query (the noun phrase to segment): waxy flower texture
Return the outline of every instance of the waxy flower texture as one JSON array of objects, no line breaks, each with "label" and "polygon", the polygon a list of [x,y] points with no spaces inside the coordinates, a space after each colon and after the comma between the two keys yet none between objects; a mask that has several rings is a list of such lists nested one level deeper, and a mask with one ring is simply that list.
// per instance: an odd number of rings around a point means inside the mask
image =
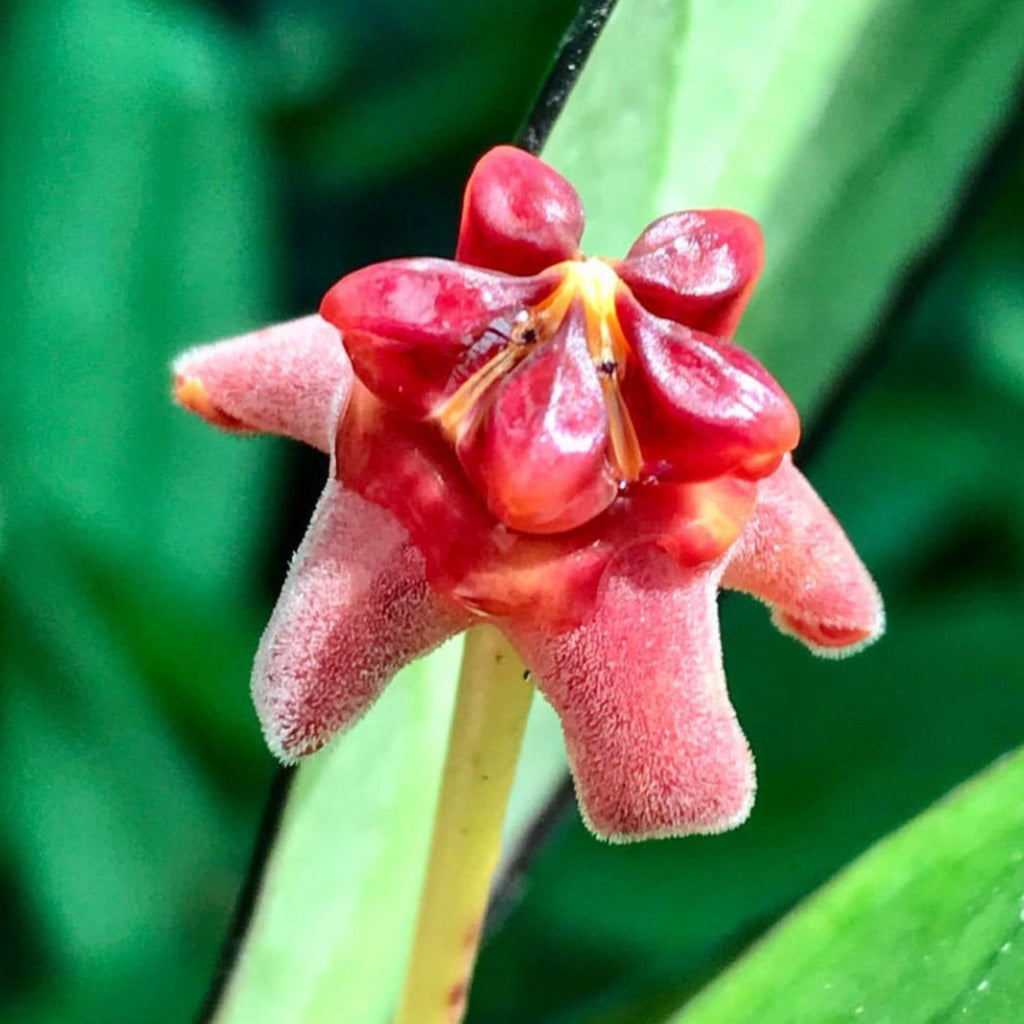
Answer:
[{"label": "waxy flower texture", "polygon": [[518,651],[560,717],[582,811],[595,834],[616,840],[721,831],[747,818],[755,790],[753,760],[726,693],[716,608],[719,588],[742,590],[769,604],[776,625],[821,655],[849,654],[880,636],[884,622],[880,595],[841,529],[788,455],[800,436],[797,412],[764,367],[730,341],[764,260],[760,230],[747,216],[723,210],[670,214],[647,227],[624,259],[588,259],[578,250],[584,216],[573,186],[540,160],[508,146],[484,155],[467,184],[455,261],[420,257],[376,264],[348,275],[329,289],[319,314],[186,352],[175,364],[177,401],[222,429],[286,434],[331,454],[331,474],[256,655],[252,693],[269,746],[285,762],[306,756],[358,719],[400,667],[476,621],[494,621]]}]

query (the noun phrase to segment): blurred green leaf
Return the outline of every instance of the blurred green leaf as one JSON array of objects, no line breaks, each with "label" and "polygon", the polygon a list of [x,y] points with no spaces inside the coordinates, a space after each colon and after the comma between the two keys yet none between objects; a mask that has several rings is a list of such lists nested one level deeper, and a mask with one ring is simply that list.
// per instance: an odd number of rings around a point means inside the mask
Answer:
[{"label": "blurred green leaf", "polygon": [[675,1019],[681,1024],[773,1024],[829,1024],[842,1021],[912,1024],[948,1024],[963,1020],[1000,1024],[1017,1024],[1024,995],[1024,804],[1019,797],[1024,783],[1024,755],[1017,754],[876,847],[798,910]]},{"label": "blurred green leaf", "polygon": [[135,1020],[140,1007],[128,994],[150,973],[176,964],[166,982],[179,995],[146,1019],[172,1021],[188,1008],[182,979],[194,980],[209,969],[211,943],[232,900],[231,869],[244,853],[244,836],[235,813],[223,803],[128,660],[110,621],[92,599],[89,582],[66,552],[61,519],[53,514],[35,522],[48,541],[40,545],[27,529],[12,530],[3,568],[1,640],[5,658],[0,786],[9,844],[30,894],[57,987],[73,980],[90,988],[121,987],[124,996],[107,1020]]},{"label": "blurred green leaf", "polygon": [[398,78],[368,92],[357,106],[338,105],[327,114],[316,119],[296,137],[296,159],[307,168],[307,176],[316,184],[328,183],[332,188],[351,188],[364,181],[389,177],[436,158],[441,153],[478,136],[480,124],[493,123],[496,113],[507,106],[507,81],[494,75],[494,56],[485,47],[467,46],[442,61],[432,62],[417,70],[404,69]]},{"label": "blurred green leaf", "polygon": [[214,23],[179,5],[156,6],[136,0],[41,0],[14,6],[3,42],[4,87],[0,100],[0,234],[3,400],[0,409],[9,515],[31,515],[31,501],[48,494],[72,510],[79,525],[132,558],[176,575],[192,595],[237,600],[239,581],[250,575],[271,480],[268,446],[238,444],[183,416],[169,404],[168,360],[181,347],[270,318],[272,245],[264,144],[233,39]]},{"label": "blurred green leaf", "polygon": [[936,236],[953,212],[958,191],[1011,108],[1024,66],[1024,5],[985,0],[966,5],[956,0],[869,0],[809,5],[802,0],[734,0],[680,4],[670,0],[621,0],[544,154],[577,185],[586,205],[590,227],[584,243],[590,252],[621,254],[645,223],[675,208],[724,206],[740,208],[759,219],[766,235],[768,265],[740,331],[740,341],[760,356],[785,385],[805,414],[815,410],[832,378],[850,359],[896,286],[907,263]]},{"label": "blurred green leaf", "polygon": [[[433,179],[441,162],[457,154],[459,162],[474,159],[480,146],[510,139],[576,6],[574,0],[551,0],[482,5],[464,0],[447,0],[444,4],[427,6],[410,3],[388,5],[380,18],[353,7],[348,28],[363,59],[353,60],[335,89],[282,119],[282,137],[306,187],[320,189],[326,200],[331,190],[364,188],[367,182],[390,183],[418,173]],[[449,233],[453,247],[456,227]]]},{"label": "blurred green leaf", "polygon": [[[247,819],[271,759],[253,760],[258,730],[236,714],[249,703],[244,683],[259,616],[255,557],[273,477],[274,451],[264,444],[238,445],[188,420],[170,405],[168,359],[180,347],[270,317],[273,232],[264,141],[236,38],[213,18],[188,4],[117,0],[19,0],[2,11],[0,111],[0,388],[2,528],[0,594],[4,666],[0,763],[4,851],[42,950],[39,982],[53,997],[28,992],[16,1012],[25,1020],[178,1021],[189,1013],[208,974],[245,852]],[[220,712],[197,737],[185,728],[197,700],[167,686],[168,675],[217,665],[226,673],[203,704]],[[231,753],[249,758],[245,779],[223,767]],[[190,684],[210,688],[209,674]]]}]

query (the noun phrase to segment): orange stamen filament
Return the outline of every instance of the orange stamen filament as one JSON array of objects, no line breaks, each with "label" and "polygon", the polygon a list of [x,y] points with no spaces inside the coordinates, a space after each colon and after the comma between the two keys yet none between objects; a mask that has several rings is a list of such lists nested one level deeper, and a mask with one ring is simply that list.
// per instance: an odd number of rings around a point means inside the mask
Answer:
[{"label": "orange stamen filament", "polygon": [[612,459],[621,484],[635,483],[640,477],[643,464],[643,457],[633,423],[615,378],[607,375],[601,375],[601,383],[608,415],[609,439]]},{"label": "orange stamen filament", "polygon": [[520,343],[508,345],[472,374],[436,412],[433,416],[449,443],[457,443],[472,423],[482,400],[489,389],[503,376],[517,365],[529,351],[529,346]]}]

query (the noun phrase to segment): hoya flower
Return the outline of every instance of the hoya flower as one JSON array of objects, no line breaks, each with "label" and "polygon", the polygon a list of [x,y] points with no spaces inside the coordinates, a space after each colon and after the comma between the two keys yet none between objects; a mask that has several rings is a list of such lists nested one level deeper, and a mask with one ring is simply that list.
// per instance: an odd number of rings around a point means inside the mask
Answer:
[{"label": "hoya flower", "polygon": [[800,432],[796,409],[762,365],[730,341],[763,262],[761,232],[744,214],[720,210],[671,214],[650,224],[623,259],[587,259],[579,250],[584,215],[573,187],[540,159],[502,146],[480,160],[467,186],[455,262],[427,257],[384,262],[353,272],[331,287],[318,314],[184,353],[175,366],[178,402],[225,430],[284,433],[331,454],[330,478],[256,655],[252,692],[268,744],[285,762],[305,757],[360,717],[398,668],[474,622],[493,620],[522,655],[538,687],[559,713],[583,814],[596,834],[615,839],[721,831],[746,819],[755,793],[753,761],[726,693],[716,608],[719,588],[743,590],[769,604],[775,624],[821,655],[849,654],[880,635],[884,618],[878,591],[837,523],[789,458]]}]

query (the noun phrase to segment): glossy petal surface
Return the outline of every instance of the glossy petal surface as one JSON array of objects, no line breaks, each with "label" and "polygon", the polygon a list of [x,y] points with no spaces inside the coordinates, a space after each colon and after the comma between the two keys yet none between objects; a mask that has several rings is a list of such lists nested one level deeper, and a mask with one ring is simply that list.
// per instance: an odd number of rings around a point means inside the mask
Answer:
[{"label": "glossy petal surface", "polygon": [[[546,536],[510,530],[492,516],[481,496],[471,485],[449,446],[435,433],[399,416],[358,383],[339,431],[337,474],[344,484],[396,515],[426,560],[426,571],[432,586],[476,614],[497,616],[528,614],[548,629],[562,628],[585,617],[608,554],[590,533],[583,539],[568,533]],[[382,474],[377,468],[386,460],[389,470]]]},{"label": "glossy petal surface", "polygon": [[607,464],[608,424],[602,393],[587,345],[585,321],[580,310],[566,318],[553,340],[537,350],[495,387],[487,406],[456,447],[460,461],[484,497],[492,513],[510,528],[542,533],[567,531],[589,520],[608,507],[618,492],[618,485]]},{"label": "glossy petal surface", "polygon": [[[378,263],[345,276],[328,291],[321,306],[321,315],[343,333],[345,347],[361,380],[380,397],[412,416],[424,418],[503,345],[503,335],[515,314],[546,296],[558,281],[552,275],[524,278],[468,268],[447,260],[424,258]],[[484,333],[495,324],[499,333]]]},{"label": "glossy petal surface", "polygon": [[754,506],[758,489],[753,482],[728,477],[697,485],[665,485],[641,488],[612,503],[605,512],[573,530],[548,534],[512,530],[496,520],[441,437],[395,412],[357,382],[339,430],[336,473],[344,484],[395,515],[425,558],[427,575],[433,587],[475,613],[499,618],[519,617],[550,633],[576,627],[591,614],[599,582],[610,560],[623,549],[641,543],[660,543],[681,566],[694,566],[719,557],[738,537]]},{"label": "glossy petal surface", "polygon": [[636,358],[623,383],[623,392],[632,414],[648,473],[669,479],[701,481],[734,471],[753,478],[772,472],[782,455],[796,444],[799,437],[799,414],[780,387],[752,356],[735,346],[651,314],[624,292],[616,303],[621,325]]},{"label": "glossy petal surface", "polygon": [[507,145],[491,149],[477,164],[466,187],[456,255],[460,262],[517,275],[532,275],[564,260],[578,257],[578,245],[584,226],[584,214],[575,188],[552,168],[521,150]]},{"label": "glossy petal surface", "polygon": [[760,229],[755,221],[743,214],[728,209],[673,213],[656,220],[641,235],[631,248],[626,259],[617,264],[617,272],[641,303],[653,313],[725,339],[732,336],[764,264],[764,244]]}]

